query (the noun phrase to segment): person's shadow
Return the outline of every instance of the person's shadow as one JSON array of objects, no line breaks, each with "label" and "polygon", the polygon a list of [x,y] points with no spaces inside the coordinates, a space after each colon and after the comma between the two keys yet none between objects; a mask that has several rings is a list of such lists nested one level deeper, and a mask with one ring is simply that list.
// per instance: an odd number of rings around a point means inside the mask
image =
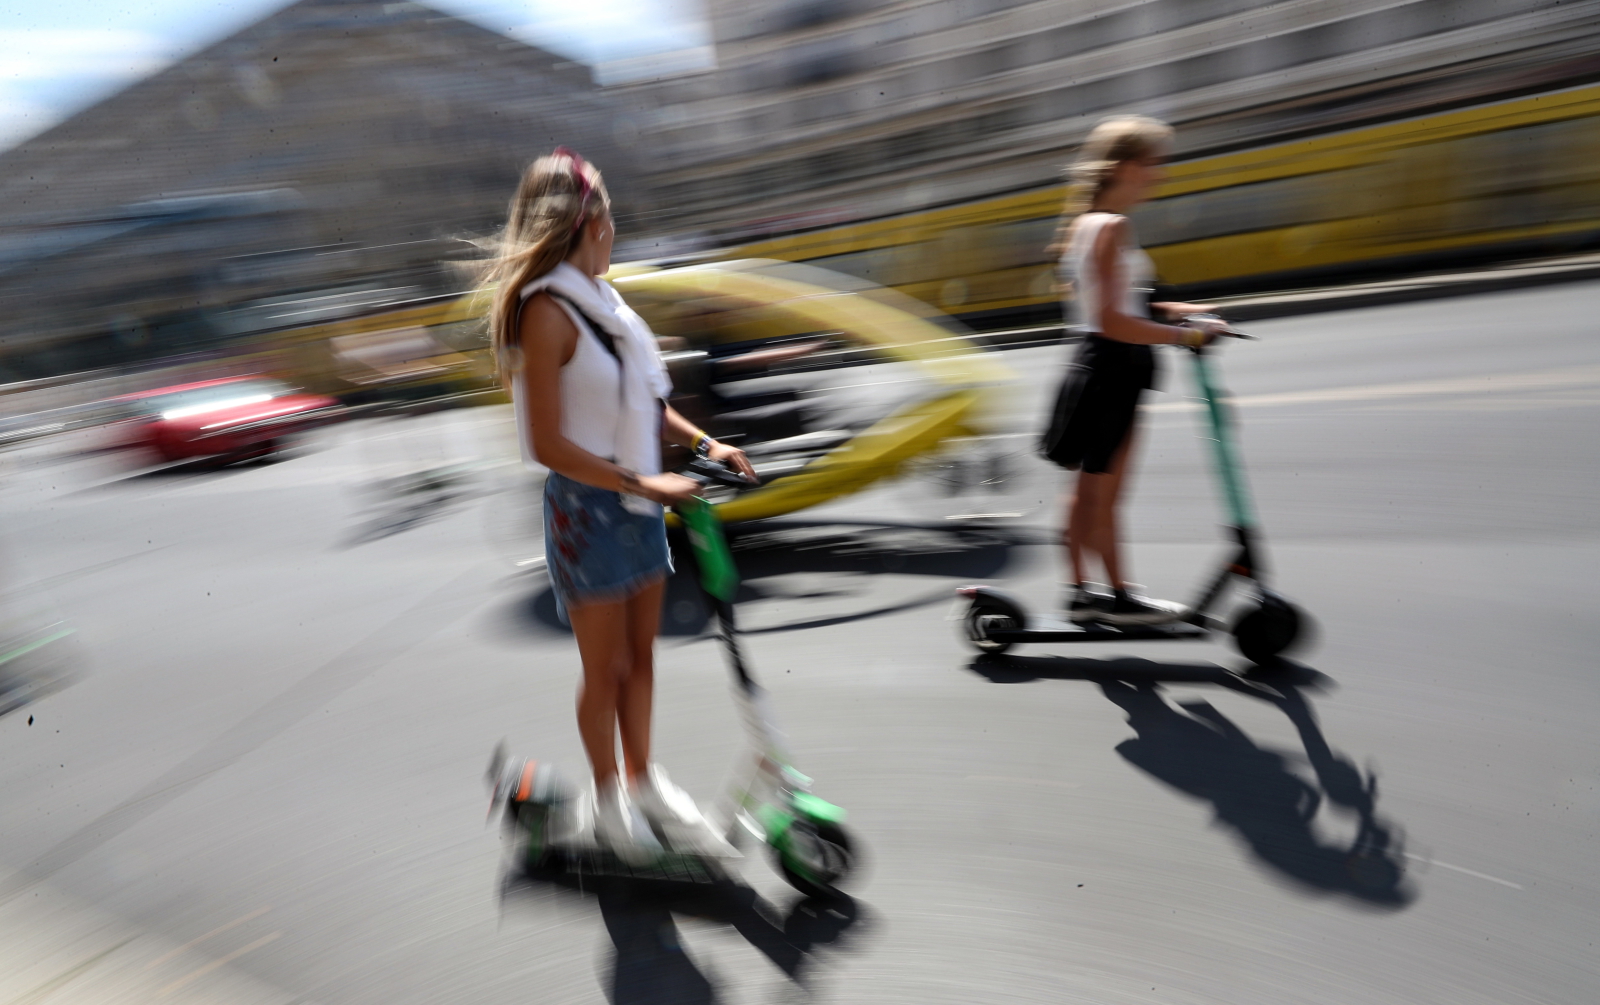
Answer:
[{"label": "person's shadow", "polygon": [[[1104,660],[1048,658],[982,657],[971,668],[999,684],[1046,678],[1092,680],[1125,714],[1136,736],[1120,743],[1115,750],[1131,764],[1165,784],[1212,805],[1217,823],[1237,833],[1260,862],[1298,884],[1320,891],[1350,896],[1365,904],[1386,909],[1405,908],[1416,896],[1405,876],[1403,846],[1394,826],[1378,816],[1376,772],[1364,772],[1326,742],[1305,692],[1327,680],[1316,671],[1293,664],[1245,680],[1214,664],[1165,664],[1133,659]],[[1290,769],[1297,758],[1259,745],[1207,700],[1170,702],[1161,691],[1161,682],[1214,683],[1270,703],[1281,709],[1298,731],[1312,779]],[[1312,824],[1324,799],[1355,817],[1356,832],[1347,843],[1323,838]]]},{"label": "person's shadow", "polygon": [[565,873],[532,873],[515,868],[507,874],[502,889],[502,908],[520,899],[554,891],[595,900],[613,947],[608,975],[604,975],[610,1005],[709,1005],[718,1000],[716,985],[702,973],[681,945],[673,915],[703,919],[729,926],[798,986],[806,986],[809,967],[819,949],[851,949],[847,933],[858,934],[867,912],[859,901],[843,895],[827,900],[800,898],[784,913],[739,879],[727,876],[712,882],[614,876],[581,878]]}]

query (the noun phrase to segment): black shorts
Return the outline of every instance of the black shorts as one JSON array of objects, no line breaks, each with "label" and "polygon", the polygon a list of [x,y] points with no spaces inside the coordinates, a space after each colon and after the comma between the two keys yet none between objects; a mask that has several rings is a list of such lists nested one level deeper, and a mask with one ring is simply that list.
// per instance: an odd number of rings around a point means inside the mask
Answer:
[{"label": "black shorts", "polygon": [[1130,434],[1143,391],[1155,385],[1155,359],[1150,346],[1119,342],[1091,334],[1085,337],[1063,379],[1041,447],[1042,455],[1064,468],[1096,474],[1107,473],[1117,451]]}]

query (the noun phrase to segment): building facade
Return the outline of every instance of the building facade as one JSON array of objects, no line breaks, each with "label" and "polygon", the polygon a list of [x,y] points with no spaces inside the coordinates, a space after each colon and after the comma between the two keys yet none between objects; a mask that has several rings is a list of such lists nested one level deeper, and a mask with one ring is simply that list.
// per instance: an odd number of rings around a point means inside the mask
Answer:
[{"label": "building facade", "polygon": [[196,349],[240,333],[227,314],[243,303],[303,291],[301,306],[247,316],[287,325],[336,300],[354,307],[460,288],[466,278],[440,269],[441,260],[478,254],[458,238],[485,235],[501,225],[518,177],[529,160],[563,143],[583,150],[608,173],[620,197],[619,213],[631,213],[632,164],[612,136],[611,100],[597,90],[586,67],[419,4],[336,0],[303,0],[152,76],[0,155],[0,299],[0,384]]},{"label": "building facade", "polygon": [[1052,184],[1069,153],[1099,118],[1121,110],[1155,114],[1179,125],[1181,157],[1245,147],[1288,136],[1309,135],[1503,93],[1519,93],[1600,77],[1600,4],[1586,0],[854,0],[711,0],[717,67],[711,71],[615,88],[643,150],[649,150],[653,230],[715,245],[904,212]]}]

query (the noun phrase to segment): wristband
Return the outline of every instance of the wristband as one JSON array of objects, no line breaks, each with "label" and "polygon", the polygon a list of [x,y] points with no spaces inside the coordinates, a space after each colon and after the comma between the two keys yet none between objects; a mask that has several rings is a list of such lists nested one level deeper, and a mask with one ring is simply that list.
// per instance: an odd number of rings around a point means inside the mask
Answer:
[{"label": "wristband", "polygon": [[1206,333],[1198,329],[1185,326],[1180,326],[1181,333],[1177,344],[1191,348],[1196,348],[1205,344]]},{"label": "wristband", "polygon": [[693,453],[703,458],[709,455],[710,444],[714,441],[702,430],[698,430],[692,442],[691,449]]}]

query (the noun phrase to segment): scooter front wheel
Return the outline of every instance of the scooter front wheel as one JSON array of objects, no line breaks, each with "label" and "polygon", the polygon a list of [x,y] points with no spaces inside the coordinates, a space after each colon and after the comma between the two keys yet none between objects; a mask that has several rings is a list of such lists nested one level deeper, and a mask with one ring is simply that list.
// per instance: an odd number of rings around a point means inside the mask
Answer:
[{"label": "scooter front wheel", "polygon": [[1011,649],[1014,643],[994,640],[989,633],[993,629],[1013,630],[1023,627],[1025,620],[1024,614],[1014,606],[994,596],[979,596],[973,600],[964,619],[965,635],[969,642],[982,653],[999,655]]},{"label": "scooter front wheel", "polygon": [[781,841],[773,847],[778,867],[786,882],[806,897],[825,900],[842,897],[838,887],[854,868],[856,857],[854,844],[848,832],[841,825],[832,822],[797,819],[791,824]]},{"label": "scooter front wheel", "polygon": [[1245,658],[1258,665],[1269,665],[1281,655],[1291,649],[1301,636],[1305,618],[1299,608],[1284,598],[1273,593],[1264,593],[1260,601],[1236,620],[1232,628],[1232,634],[1237,648]]}]

